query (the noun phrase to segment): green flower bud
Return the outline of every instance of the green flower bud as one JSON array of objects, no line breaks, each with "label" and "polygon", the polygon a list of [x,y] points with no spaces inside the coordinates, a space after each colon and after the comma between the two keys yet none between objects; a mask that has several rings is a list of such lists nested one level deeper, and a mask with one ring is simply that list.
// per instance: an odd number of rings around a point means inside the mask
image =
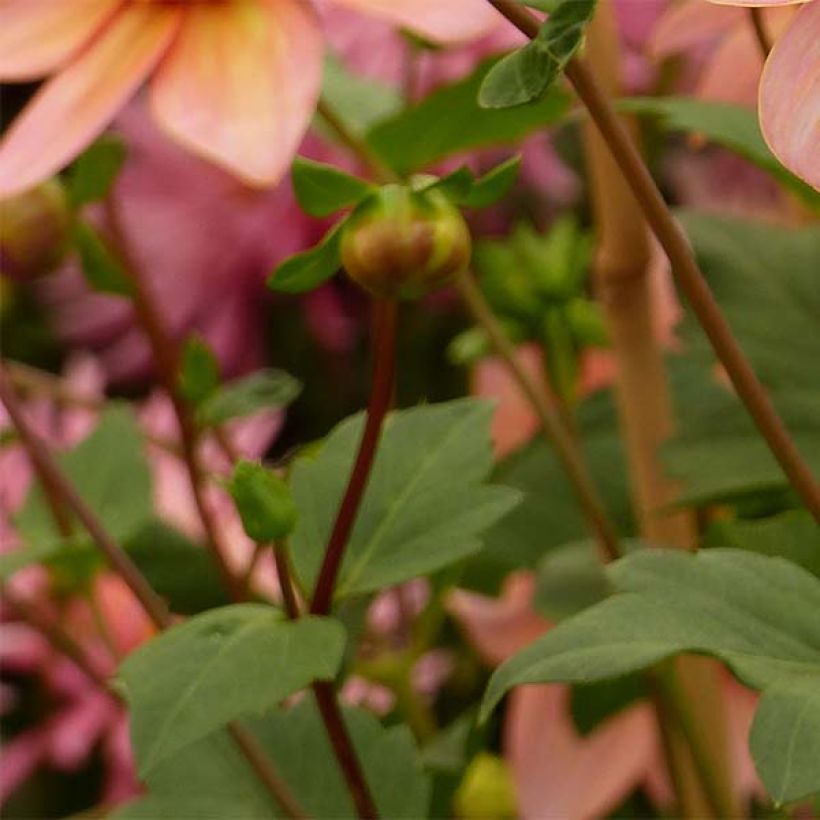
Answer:
[{"label": "green flower bud", "polygon": [[343,265],[350,277],[373,295],[384,298],[415,299],[446,285],[468,265],[471,252],[471,239],[466,223],[458,210],[442,192],[435,190],[416,192],[399,185],[387,185],[352,214],[341,236],[341,257]]},{"label": "green flower bud", "polygon": [[471,762],[457,791],[454,800],[456,817],[474,820],[482,818],[499,820],[518,816],[514,783],[504,760],[488,753],[480,753]]},{"label": "green flower bud", "polygon": [[240,461],[236,466],[228,487],[241,518],[244,529],[249,538],[260,543],[270,542],[286,537],[294,529],[297,518],[297,510],[287,484],[273,472],[256,463],[248,461]]},{"label": "green flower bud", "polygon": [[5,275],[17,281],[22,281],[52,272],[65,256],[68,247],[72,219],[67,197],[61,184],[54,179],[21,194],[0,201],[0,268]]}]

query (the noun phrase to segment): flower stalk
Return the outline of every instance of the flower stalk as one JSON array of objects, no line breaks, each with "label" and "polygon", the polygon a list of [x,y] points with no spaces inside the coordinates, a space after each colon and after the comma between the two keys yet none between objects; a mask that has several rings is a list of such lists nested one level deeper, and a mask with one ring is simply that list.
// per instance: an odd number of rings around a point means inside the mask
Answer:
[{"label": "flower stalk", "polygon": [[[820,486],[784,426],[771,401],[733,335],[710,289],[697,265],[687,242],[628,132],[619,120],[610,102],[586,64],[577,58],[572,58],[565,73],[593,120],[652,230],[668,257],[675,277],[736,391],[787,478],[816,520],[820,523]],[[512,0],[486,0],[530,39],[537,37],[540,25],[536,17]]]}]

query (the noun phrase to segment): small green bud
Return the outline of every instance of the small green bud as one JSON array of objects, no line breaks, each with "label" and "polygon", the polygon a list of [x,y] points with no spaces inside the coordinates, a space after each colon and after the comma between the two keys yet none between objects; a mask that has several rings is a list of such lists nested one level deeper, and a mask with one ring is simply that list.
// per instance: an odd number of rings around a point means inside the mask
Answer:
[{"label": "small green bud", "polygon": [[297,518],[297,510],[288,486],[279,476],[257,463],[248,461],[240,461],[236,466],[228,487],[241,518],[244,529],[249,538],[260,543],[271,542],[285,537],[291,533],[295,526]]},{"label": "small green bud", "polygon": [[0,202],[0,266],[5,275],[17,281],[23,281],[52,272],[65,257],[69,242],[72,219],[67,197],[61,184],[55,180],[50,180],[34,188]]},{"label": "small green bud", "polygon": [[518,816],[514,783],[507,765],[503,759],[488,753],[479,753],[468,766],[454,799],[455,815],[460,818],[499,820]]},{"label": "small green bud", "polygon": [[340,246],[342,263],[349,276],[367,291],[381,298],[415,299],[446,285],[468,266],[471,252],[471,238],[466,223],[458,210],[441,191],[433,190],[417,192],[400,185],[387,185],[354,212],[343,229]]}]

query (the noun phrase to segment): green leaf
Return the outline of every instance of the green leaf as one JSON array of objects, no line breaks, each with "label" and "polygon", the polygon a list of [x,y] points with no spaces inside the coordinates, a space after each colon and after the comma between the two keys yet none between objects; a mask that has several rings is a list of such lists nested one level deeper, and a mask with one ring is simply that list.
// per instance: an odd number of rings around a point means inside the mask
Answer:
[{"label": "green leaf", "polygon": [[292,294],[304,293],[315,288],[336,274],[341,267],[340,248],[340,234],[346,220],[342,220],[327,232],[319,244],[309,250],[297,254],[284,261],[267,280],[268,287],[273,291]]},{"label": "green leaf", "polygon": [[340,665],[346,637],[341,625],[332,620],[307,617],[295,622],[286,621],[280,611],[265,605],[239,604],[209,611],[170,629],[129,655],[118,672],[131,710],[131,735],[140,775],[148,773],[164,759],[242,715],[259,714],[315,680],[331,680]]},{"label": "green leaf", "polygon": [[750,749],[757,768],[766,789],[777,805],[820,793],[820,680],[813,678],[804,680],[797,679],[765,691],[759,703],[749,738]]},{"label": "green leaf", "polygon": [[288,486],[280,477],[260,464],[248,461],[240,461],[235,467],[228,488],[240,514],[245,532],[250,538],[258,543],[268,543],[284,538],[294,529],[297,518],[297,511]]},{"label": "green leaf", "polygon": [[[820,389],[820,368],[806,365],[820,360],[820,335],[817,331],[820,312],[820,281],[817,270],[820,253],[820,227],[789,228],[760,221],[692,212],[681,212],[679,218],[692,243],[697,260],[731,328],[761,379],[770,388],[790,387]],[[688,317],[684,327],[686,337],[696,350],[711,361],[714,357],[692,318]]]},{"label": "green leaf", "polygon": [[570,543],[551,550],[538,565],[537,584],[533,602],[534,609],[549,620],[558,622],[604,599],[612,590],[601,559],[599,546],[592,539]]},{"label": "green leaf", "polygon": [[770,151],[761,133],[757,113],[749,107],[689,97],[644,97],[619,100],[618,107],[626,111],[658,117],[662,125],[669,130],[691,132],[706,136],[709,140],[733,151],[774,176],[783,185],[814,207],[820,207],[820,194],[785,168]]},{"label": "green leaf", "polygon": [[67,188],[72,205],[76,208],[104,199],[114,183],[126,158],[126,149],[122,140],[111,135],[105,135],[94,142],[71,166],[67,174]]},{"label": "green leaf", "polygon": [[220,382],[220,370],[218,361],[214,353],[203,339],[195,335],[187,339],[183,348],[180,365],[180,387],[182,394],[187,401],[194,406],[198,406],[218,390]]},{"label": "green leaf", "polygon": [[[575,494],[551,446],[538,436],[533,442],[506,459],[497,470],[494,480],[522,492],[523,502],[485,534],[485,547],[467,563],[462,583],[468,587],[489,593],[496,592],[504,576],[514,569],[535,569],[548,550],[588,537],[588,527],[578,506]],[[578,408],[579,438],[583,446],[593,479],[621,533],[627,535],[634,532],[623,444],[617,430],[614,403],[609,392],[601,392],[588,398]]]},{"label": "green leaf", "polygon": [[[761,690],[771,705],[754,722],[752,750],[761,779],[777,800],[797,800],[820,789],[817,728],[820,723],[820,595],[820,581],[806,571],[782,559],[734,550],[714,549],[694,555],[674,550],[643,550],[611,565],[607,572],[617,594],[561,624],[500,667],[490,681],[483,708],[485,716],[511,686],[557,681],[590,682],[619,677],[680,653],[710,654],[724,661],[745,684]],[[785,722],[772,719],[774,707],[788,701]],[[770,749],[791,750],[784,756],[771,756]]]},{"label": "green leaf", "polygon": [[[103,412],[95,429],[73,449],[59,456],[58,461],[65,474],[111,535],[118,540],[125,540],[153,517],[152,483],[149,469],[143,450],[143,438],[132,411],[126,404],[109,403]],[[32,485],[23,508],[15,518],[15,525],[27,546],[39,549],[41,545],[61,541],[61,536],[53,521],[41,486],[38,482]],[[84,530],[77,524],[75,528],[77,537],[85,539]]]},{"label": "green leaf", "polygon": [[[395,87],[350,71],[344,65],[341,59],[334,55],[329,55],[325,61],[325,71],[323,80],[322,97],[334,111],[344,112],[346,125],[361,134],[381,120],[391,116],[402,109],[404,102],[402,95]],[[337,135],[327,128],[321,129],[325,125],[319,116],[314,126],[325,131],[330,139],[337,139]]]},{"label": "green leaf", "polygon": [[517,155],[500,164],[474,182],[468,194],[460,200],[459,204],[469,208],[478,209],[489,207],[505,197],[513,187],[520,171],[521,158]]},{"label": "green leaf", "polygon": [[344,208],[356,204],[376,190],[372,184],[344,172],[331,165],[310,160],[303,157],[296,157],[292,169],[292,179],[297,200],[304,211],[313,216],[324,217]]},{"label": "green leaf", "polygon": [[[393,413],[387,420],[369,483],[348,545],[337,588],[338,597],[374,591],[444,567],[478,550],[483,532],[508,512],[520,498],[512,489],[483,485],[493,463],[489,432],[492,406],[484,401],[462,400]],[[290,543],[295,567],[308,588],[315,581],[362,431],[361,415],[344,422],[331,432],[317,455],[298,459],[292,470],[292,491],[301,517]]]},{"label": "green leaf", "polygon": [[130,296],[132,292],[131,284],[123,268],[98,232],[89,223],[77,221],[74,227],[72,237],[79,256],[83,274],[93,290],[121,296]]},{"label": "green leaf", "polygon": [[224,585],[211,556],[203,547],[191,541],[175,529],[160,521],[149,521],[123,544],[130,556],[154,590],[166,600],[173,612],[185,615],[192,615],[210,608],[227,605],[230,601],[225,591]]},{"label": "green leaf", "polygon": [[557,78],[582,43],[585,27],[591,18],[595,7],[595,0],[563,0],[550,15],[541,28],[537,37],[526,45],[503,58],[490,71],[480,88],[479,102],[482,107],[495,109],[518,106],[540,99]]},{"label": "green leaf", "polygon": [[198,422],[204,426],[218,426],[232,419],[248,416],[263,410],[280,409],[294,401],[301,391],[301,384],[285,371],[274,369],[267,369],[257,371],[248,376],[224,384],[212,395],[200,405],[196,414]]},{"label": "green leaf", "polygon": [[707,531],[704,547],[729,547],[746,550],[760,554],[785,558],[820,577],[820,528],[809,513],[803,510],[795,510],[763,520],[740,520],[732,519],[715,521]]},{"label": "green leaf", "polygon": [[[284,815],[224,732],[195,743],[168,758],[147,776],[149,795],[114,814],[116,820],[179,820],[185,818],[260,820]],[[305,811],[317,820],[333,820],[355,817],[356,813],[318,713],[311,699],[305,699],[287,712],[271,714],[253,723],[251,730]],[[372,715],[363,710],[346,708],[343,716],[381,817],[417,819],[428,816],[430,783],[422,770],[412,736],[405,726],[382,727]]]},{"label": "green leaf", "polygon": [[459,152],[490,146],[515,144],[527,135],[561,119],[569,111],[569,96],[563,91],[555,87],[536,104],[513,111],[498,111],[480,108],[477,101],[479,87],[493,62],[483,64],[469,77],[434,91],[421,102],[376,125],[367,135],[369,143],[398,174],[405,175],[420,171],[434,163]]}]

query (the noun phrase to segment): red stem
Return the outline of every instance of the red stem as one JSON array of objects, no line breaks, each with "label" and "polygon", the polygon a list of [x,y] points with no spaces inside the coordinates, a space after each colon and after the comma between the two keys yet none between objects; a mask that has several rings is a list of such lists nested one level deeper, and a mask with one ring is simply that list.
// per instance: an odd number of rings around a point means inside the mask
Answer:
[{"label": "red stem", "polygon": [[371,795],[361,766],[341,714],[333,685],[328,682],[315,682],[312,687],[322,719],[335,754],[341,768],[359,817],[363,820],[374,820],[379,816]]},{"label": "red stem", "polygon": [[395,373],[395,355],[397,310],[395,302],[384,300],[375,300],[373,304],[373,351],[374,357],[372,385],[364,432],[344,496],[340,505],[328,544],[310,608],[311,615],[326,615],[330,612],[333,593],[351,530],[354,524],[373,464],[384,419],[391,403]]}]

